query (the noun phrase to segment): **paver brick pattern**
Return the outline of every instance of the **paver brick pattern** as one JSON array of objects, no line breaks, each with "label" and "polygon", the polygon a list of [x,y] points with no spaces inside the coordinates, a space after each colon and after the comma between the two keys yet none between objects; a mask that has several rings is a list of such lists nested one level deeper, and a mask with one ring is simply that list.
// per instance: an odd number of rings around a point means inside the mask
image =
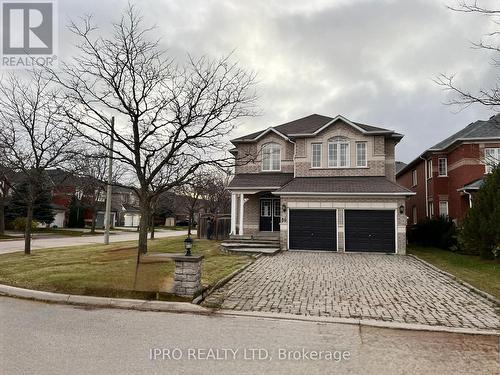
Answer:
[{"label": "paver brick pattern", "polygon": [[411,257],[394,255],[311,252],[301,252],[287,251],[272,257],[261,257],[253,264],[207,298],[206,304],[219,304],[224,309],[285,313],[301,315],[372,319],[408,323],[484,329],[499,329],[499,318],[495,311],[495,304],[445,275]]}]

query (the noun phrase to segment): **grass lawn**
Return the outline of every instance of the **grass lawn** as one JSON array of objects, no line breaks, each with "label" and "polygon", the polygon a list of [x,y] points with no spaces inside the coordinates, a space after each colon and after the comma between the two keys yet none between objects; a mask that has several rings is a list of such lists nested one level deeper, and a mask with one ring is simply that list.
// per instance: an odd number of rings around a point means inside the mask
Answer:
[{"label": "grass lawn", "polygon": [[[173,283],[174,262],[141,264],[135,291],[133,287],[137,250],[135,242],[123,242],[110,245],[89,245],[41,250],[36,250],[30,257],[20,253],[0,255],[0,283],[26,288],[62,293],[115,297],[140,298],[152,299],[157,298],[157,291],[160,299],[178,299],[168,294]],[[219,242],[204,240],[194,240],[193,253],[204,255],[202,274],[202,282],[204,286],[211,285],[254,258],[247,256],[228,255],[219,251]],[[149,242],[149,253],[178,253],[183,251],[185,236],[153,240]]]},{"label": "grass lawn", "polygon": [[443,270],[456,276],[462,280],[500,299],[500,262],[497,260],[484,260],[477,256],[459,254],[437,248],[409,246],[407,250],[409,254],[412,254],[426,261]]},{"label": "grass lawn", "polygon": [[90,228],[85,231],[79,230],[64,229],[52,228],[34,228],[31,233],[39,233],[56,234],[64,236],[75,237],[87,236],[92,235],[101,235],[105,232],[101,231],[97,231],[93,234],[90,233]]}]

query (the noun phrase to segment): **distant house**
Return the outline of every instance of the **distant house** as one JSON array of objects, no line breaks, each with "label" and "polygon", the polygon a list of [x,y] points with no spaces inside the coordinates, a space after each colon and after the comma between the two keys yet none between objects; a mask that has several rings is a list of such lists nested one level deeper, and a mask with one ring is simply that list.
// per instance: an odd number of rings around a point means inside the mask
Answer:
[{"label": "distant house", "polygon": [[496,115],[485,121],[477,121],[469,125],[425,151],[396,173],[397,183],[417,193],[406,201],[406,213],[409,218],[409,224],[415,224],[425,218],[441,215],[449,217],[458,222],[462,221],[468,209],[473,203],[473,195],[482,185],[484,176],[492,171],[493,166],[500,161],[500,115]]}]

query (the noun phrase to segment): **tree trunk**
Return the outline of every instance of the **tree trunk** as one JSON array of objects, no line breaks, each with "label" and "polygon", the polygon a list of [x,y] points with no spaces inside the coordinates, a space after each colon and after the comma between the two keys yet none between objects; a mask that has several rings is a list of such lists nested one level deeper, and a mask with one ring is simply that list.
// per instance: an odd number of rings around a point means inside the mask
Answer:
[{"label": "tree trunk", "polygon": [[143,201],[140,205],[141,218],[139,224],[139,235],[138,250],[140,254],[147,254],[147,244],[149,228],[149,220],[151,212],[149,201],[144,202],[146,199],[142,199]]},{"label": "tree trunk", "polygon": [[32,233],[33,211],[33,202],[29,202],[27,206],[27,212],[25,232],[25,247],[24,251],[25,255],[30,255],[31,253],[31,237]]},{"label": "tree trunk", "polygon": [[90,233],[93,234],[95,233],[96,225],[97,212],[95,208],[92,209],[92,214],[91,229]]},{"label": "tree trunk", "polygon": [[150,234],[150,238],[151,240],[155,239],[155,226],[154,217],[154,213],[151,213],[150,224],[151,231]]},{"label": "tree trunk", "polygon": [[2,195],[2,197],[0,199],[0,235],[4,235],[5,233],[5,200]]}]

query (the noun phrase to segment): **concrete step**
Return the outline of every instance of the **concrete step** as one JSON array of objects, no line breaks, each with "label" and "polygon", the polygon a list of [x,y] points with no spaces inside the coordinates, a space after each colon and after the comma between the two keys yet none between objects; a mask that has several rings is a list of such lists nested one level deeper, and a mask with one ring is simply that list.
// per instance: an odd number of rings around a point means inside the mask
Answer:
[{"label": "concrete step", "polygon": [[228,248],[279,248],[280,246],[279,242],[271,243],[249,242],[245,242],[241,241],[243,242],[225,242],[221,243],[221,246]]},{"label": "concrete step", "polygon": [[279,240],[238,240],[232,239],[234,240],[229,239],[231,240],[225,240],[224,243],[233,244],[252,244],[269,245],[267,244],[273,245],[277,244],[277,245],[281,244]]},{"label": "concrete step", "polygon": [[273,255],[279,252],[281,250],[278,248],[257,248],[248,247],[244,248],[227,248],[223,251],[225,251],[232,254],[258,254],[269,255]]}]

